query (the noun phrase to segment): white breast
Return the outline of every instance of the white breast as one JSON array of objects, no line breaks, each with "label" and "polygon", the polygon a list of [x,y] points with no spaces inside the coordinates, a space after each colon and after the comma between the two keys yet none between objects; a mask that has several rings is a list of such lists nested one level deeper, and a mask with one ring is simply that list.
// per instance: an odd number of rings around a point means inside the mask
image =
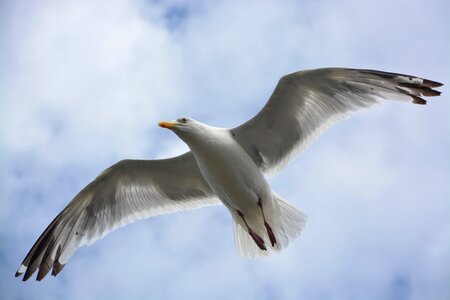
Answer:
[{"label": "white breast", "polygon": [[227,207],[237,209],[244,212],[251,207],[254,208],[258,201],[258,197],[268,198],[271,194],[270,189],[263,175],[248,154],[235,141],[227,130],[214,128],[213,130],[208,130],[203,138],[189,146],[194,154],[202,174],[213,190]]}]

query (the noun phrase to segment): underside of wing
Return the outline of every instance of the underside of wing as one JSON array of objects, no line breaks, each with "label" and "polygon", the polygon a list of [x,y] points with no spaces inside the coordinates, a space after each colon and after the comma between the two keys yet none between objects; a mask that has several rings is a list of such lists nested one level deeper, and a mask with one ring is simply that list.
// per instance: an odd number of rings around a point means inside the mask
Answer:
[{"label": "underside of wing", "polygon": [[425,96],[437,96],[441,93],[433,89],[443,84],[414,76],[371,70],[366,70],[335,68],[322,69],[303,71],[287,75],[281,78],[268,102],[258,114],[247,122],[231,130],[232,134],[236,140],[252,158],[264,173],[272,173],[278,171],[294,156],[303,150],[330,126],[347,117],[353,112],[369,107],[386,99],[404,101],[422,105],[426,104]]},{"label": "underside of wing", "polygon": [[41,280],[51,270],[54,277],[60,272],[69,259],[78,248],[86,244],[91,244],[111,231],[134,221],[156,215],[220,204],[220,202],[210,189],[200,173],[193,155],[189,152],[175,158],[160,160],[123,160],[112,166],[103,172],[92,182],[83,189],[51,223],[38,239],[25,258],[16,274],[16,277],[24,273],[23,281],[30,278],[35,271],[39,269],[37,280]]}]

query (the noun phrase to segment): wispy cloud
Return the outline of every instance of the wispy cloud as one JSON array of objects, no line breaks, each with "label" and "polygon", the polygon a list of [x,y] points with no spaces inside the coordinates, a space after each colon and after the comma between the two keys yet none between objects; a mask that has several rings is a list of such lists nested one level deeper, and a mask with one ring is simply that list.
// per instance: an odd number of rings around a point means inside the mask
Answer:
[{"label": "wispy cloud", "polygon": [[340,299],[344,298],[385,299],[443,299],[450,295],[447,281],[450,275],[449,157],[450,136],[448,87],[443,86],[444,95],[424,107],[394,103],[361,113],[331,129],[298,159],[271,181],[272,188],[310,215],[304,234],[283,253],[269,258],[248,261],[238,258],[234,252],[231,219],[225,209],[217,207],[145,220],[119,230],[92,246],[80,249],[58,277],[24,284],[12,277],[23,256],[45,227],[76,193],[103,169],[121,158],[155,158],[181,153],[187,148],[174,136],[155,127],[157,120],[189,115],[216,126],[234,126],[249,118],[261,108],[281,75],[301,69],[328,66],[362,67],[410,73],[449,83],[449,1],[380,1],[368,3],[357,1],[290,1],[236,2],[230,1],[164,2],[128,1],[77,2],[41,1],[38,5],[23,1],[4,2],[1,55],[1,121],[3,158],[0,245],[0,293],[9,299],[87,299],[155,298],[159,299],[192,298]]}]

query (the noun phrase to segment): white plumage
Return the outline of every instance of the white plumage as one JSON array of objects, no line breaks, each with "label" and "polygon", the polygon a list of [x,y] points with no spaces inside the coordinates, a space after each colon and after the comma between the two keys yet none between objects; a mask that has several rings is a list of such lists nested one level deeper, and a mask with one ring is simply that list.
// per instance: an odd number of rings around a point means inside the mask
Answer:
[{"label": "white plumage", "polygon": [[421,96],[436,96],[441,93],[432,89],[443,84],[413,76],[378,71],[335,68],[328,68],[294,73],[281,78],[270,99],[261,111],[249,121],[233,129],[214,128],[189,118],[180,118],[173,122],[161,122],[160,126],[171,129],[188,145],[191,151],[180,156],[161,160],[123,160],[107,169],[83,189],[51,223],[38,239],[25,258],[16,274],[26,280],[39,268],[37,280],[41,280],[52,269],[52,275],[57,275],[77,249],[85,244],[91,244],[111,231],[134,221],[156,215],[223,203],[233,216],[236,246],[239,256],[253,257],[281,250],[300,234],[306,220],[306,215],[278,196],[270,188],[263,174],[280,170],[293,156],[301,151],[331,125],[349,116],[351,112],[370,107],[384,99],[410,101],[416,104],[427,104]]}]

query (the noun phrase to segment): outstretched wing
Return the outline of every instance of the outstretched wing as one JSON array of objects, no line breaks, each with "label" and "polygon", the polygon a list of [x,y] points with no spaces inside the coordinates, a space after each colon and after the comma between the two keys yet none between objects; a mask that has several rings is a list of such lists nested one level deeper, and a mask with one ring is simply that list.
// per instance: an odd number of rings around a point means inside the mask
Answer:
[{"label": "outstretched wing", "polygon": [[303,150],[330,126],[347,117],[353,112],[373,105],[384,99],[407,101],[417,104],[427,104],[421,96],[437,96],[441,93],[432,89],[443,84],[414,76],[379,71],[336,68],[326,68],[314,70],[303,71],[287,75],[280,79],[270,99],[259,113],[247,122],[231,130],[232,134],[237,142],[241,145],[263,172],[269,173],[280,169],[296,154]]},{"label": "outstretched wing", "polygon": [[180,156],[169,159],[157,160],[122,160],[101,173],[98,177],[84,188],[51,223],[38,239],[25,258],[16,274],[16,278],[25,272],[24,281],[31,277],[34,272],[39,269],[37,280],[41,280],[52,268],[52,275],[56,276],[76,250],[85,244],[91,244],[111,231],[134,221],[156,215],[213,205],[221,203],[206,183],[199,170],[193,154],[189,152]]}]

